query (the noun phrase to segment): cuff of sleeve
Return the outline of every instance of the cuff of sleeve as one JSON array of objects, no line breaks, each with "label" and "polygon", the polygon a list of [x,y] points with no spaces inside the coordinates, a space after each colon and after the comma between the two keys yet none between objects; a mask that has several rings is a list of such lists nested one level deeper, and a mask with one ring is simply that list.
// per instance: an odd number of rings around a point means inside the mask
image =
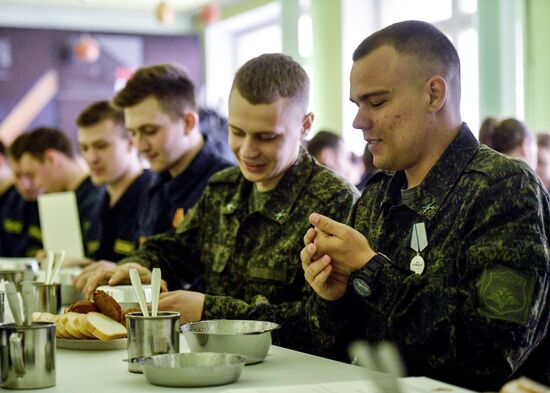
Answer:
[{"label": "cuff of sleeve", "polygon": [[206,293],[203,308],[202,319],[208,320],[209,319],[234,319],[245,318],[248,312],[249,306],[246,302],[227,296],[207,295]]}]

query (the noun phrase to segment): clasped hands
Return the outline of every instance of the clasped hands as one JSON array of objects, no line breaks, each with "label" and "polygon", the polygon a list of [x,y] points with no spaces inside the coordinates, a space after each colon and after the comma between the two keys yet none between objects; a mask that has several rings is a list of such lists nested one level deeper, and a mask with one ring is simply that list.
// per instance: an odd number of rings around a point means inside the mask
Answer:
[{"label": "clasped hands", "polygon": [[309,218],[309,222],[313,227],[308,230],[304,237],[304,247],[300,253],[305,279],[321,298],[331,301],[341,298],[345,293],[351,272],[359,269],[375,255],[366,238],[358,231],[346,225],[333,220],[317,213],[312,213]]}]

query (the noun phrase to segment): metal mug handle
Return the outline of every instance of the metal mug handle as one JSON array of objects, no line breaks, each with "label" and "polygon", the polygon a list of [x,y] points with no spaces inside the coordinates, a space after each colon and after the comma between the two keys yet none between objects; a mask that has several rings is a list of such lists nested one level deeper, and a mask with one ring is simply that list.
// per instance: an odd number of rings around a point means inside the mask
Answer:
[{"label": "metal mug handle", "polygon": [[21,377],[25,375],[25,366],[23,358],[22,342],[23,336],[20,332],[15,332],[10,335],[9,339],[10,357],[11,361],[14,366],[15,371],[18,377]]}]

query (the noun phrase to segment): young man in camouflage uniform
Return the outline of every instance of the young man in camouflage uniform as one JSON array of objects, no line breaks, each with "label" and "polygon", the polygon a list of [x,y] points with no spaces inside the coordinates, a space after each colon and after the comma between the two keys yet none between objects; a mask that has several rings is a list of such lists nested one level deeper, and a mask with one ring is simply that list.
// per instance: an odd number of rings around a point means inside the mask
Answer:
[{"label": "young man in camouflage uniform", "polygon": [[359,338],[374,342],[388,340],[396,343],[410,375],[423,375],[479,390],[496,390],[513,374],[545,335],[549,312],[549,197],[539,179],[524,163],[509,159],[479,144],[460,116],[460,64],[455,48],[442,32],[425,22],[409,21],[392,25],[365,39],[354,52],[350,96],[358,108],[353,127],[362,130],[373,156],[375,166],[387,170],[373,176],[356,205],[347,226],[318,214],[312,214],[301,257],[306,278],[316,292],[307,307],[309,332],[314,333],[320,347],[343,352],[350,341]]},{"label": "young man in camouflage uniform", "polygon": [[313,124],[313,114],[307,112],[309,81],[304,69],[289,57],[281,54],[270,54],[254,58],[241,67],[235,78],[229,100],[229,143],[239,166],[214,175],[199,202],[186,216],[174,235],[165,235],[148,240],[136,254],[123,260],[109,282],[111,285],[128,280],[128,268],[138,267],[143,280],[150,281],[149,271],[144,268],[160,267],[170,290],[179,289],[181,279],[192,281],[204,274],[206,293],[181,290],[161,294],[160,309],[181,311],[182,321],[223,318],[234,319],[255,319],[273,321],[282,325],[274,341],[280,345],[314,352],[306,338],[295,335],[296,327],[303,324],[303,307],[311,291],[304,279],[298,255],[302,245],[303,234],[308,226],[307,217],[314,210],[338,220],[346,218],[357,195],[355,188],[316,162],[300,145]]}]

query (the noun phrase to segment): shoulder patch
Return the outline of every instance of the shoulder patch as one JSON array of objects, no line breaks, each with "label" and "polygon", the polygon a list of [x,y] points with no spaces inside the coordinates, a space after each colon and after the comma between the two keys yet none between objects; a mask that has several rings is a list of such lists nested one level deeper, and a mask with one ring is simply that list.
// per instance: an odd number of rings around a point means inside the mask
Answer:
[{"label": "shoulder patch", "polygon": [[231,168],[224,169],[214,174],[210,179],[209,183],[235,183],[239,180],[241,173],[239,167],[229,167]]},{"label": "shoulder patch", "polygon": [[496,319],[518,323],[523,325],[527,323],[534,290],[536,277],[532,273],[524,272],[514,269],[502,266],[496,266],[484,269],[477,283],[478,288],[479,308],[480,313],[484,316],[491,319]]}]

